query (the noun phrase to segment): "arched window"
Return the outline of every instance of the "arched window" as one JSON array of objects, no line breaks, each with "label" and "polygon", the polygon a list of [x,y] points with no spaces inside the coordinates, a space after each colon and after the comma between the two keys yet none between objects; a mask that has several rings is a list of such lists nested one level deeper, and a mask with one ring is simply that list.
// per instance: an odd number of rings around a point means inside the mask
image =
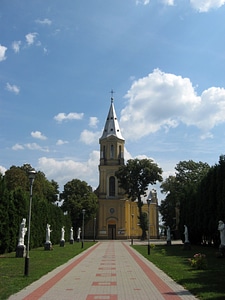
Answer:
[{"label": "arched window", "polygon": [[112,144],[110,147],[110,158],[114,158],[114,146]]},{"label": "arched window", "polygon": [[123,147],[119,146],[119,158],[122,158],[122,154],[121,151],[122,153],[122,148]]},{"label": "arched window", "polygon": [[113,176],[112,175],[109,179],[109,196],[114,197],[115,195],[115,177]]}]

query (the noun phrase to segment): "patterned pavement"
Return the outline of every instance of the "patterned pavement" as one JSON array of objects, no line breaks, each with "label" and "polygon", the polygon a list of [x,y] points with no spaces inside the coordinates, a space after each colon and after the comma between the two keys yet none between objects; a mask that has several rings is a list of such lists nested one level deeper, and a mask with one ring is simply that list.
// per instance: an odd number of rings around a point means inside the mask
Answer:
[{"label": "patterned pavement", "polygon": [[101,241],[95,245],[43,277],[18,293],[10,297],[9,300],[34,300],[38,299],[45,300],[49,299],[68,300],[74,299],[83,300],[130,300],[134,299],[143,300],[151,299],[162,300],[192,300],[197,299],[180,285],[176,284],[173,280],[160,270],[153,264],[144,258],[130,246],[128,241]]}]

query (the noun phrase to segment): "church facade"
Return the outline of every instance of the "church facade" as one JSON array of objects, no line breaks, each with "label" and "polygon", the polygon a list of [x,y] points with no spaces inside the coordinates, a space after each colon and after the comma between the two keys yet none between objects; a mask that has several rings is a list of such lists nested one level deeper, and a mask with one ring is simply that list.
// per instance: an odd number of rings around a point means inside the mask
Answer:
[{"label": "church facade", "polygon": [[[95,233],[97,239],[119,239],[140,238],[142,233],[142,232],[139,226],[138,210],[137,203],[130,200],[119,186],[115,173],[119,168],[121,166],[125,164],[124,159],[124,151],[125,141],[121,133],[115,110],[113,97],[112,96],[109,110],[102,135],[99,140],[100,148],[99,177],[98,198],[99,206],[98,213],[96,217],[96,224]],[[158,205],[157,194],[155,190],[150,191],[151,199],[151,203],[148,210],[148,205],[144,204],[142,208],[144,212],[149,213],[150,229],[150,238],[159,238],[158,209]]]}]

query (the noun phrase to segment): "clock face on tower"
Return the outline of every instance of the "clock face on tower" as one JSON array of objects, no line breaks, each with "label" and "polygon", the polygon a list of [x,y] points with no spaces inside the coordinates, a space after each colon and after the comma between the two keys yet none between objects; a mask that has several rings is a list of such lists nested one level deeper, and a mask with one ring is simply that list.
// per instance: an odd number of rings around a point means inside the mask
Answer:
[{"label": "clock face on tower", "polygon": [[110,212],[112,215],[115,211],[114,208],[110,208]]}]

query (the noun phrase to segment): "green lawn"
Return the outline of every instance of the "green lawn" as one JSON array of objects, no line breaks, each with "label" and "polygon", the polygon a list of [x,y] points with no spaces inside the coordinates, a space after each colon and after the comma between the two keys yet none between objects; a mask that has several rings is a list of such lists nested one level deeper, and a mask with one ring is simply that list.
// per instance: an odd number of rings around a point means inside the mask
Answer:
[{"label": "green lawn", "polygon": [[[200,299],[209,300],[225,300],[225,258],[217,258],[215,254],[219,251],[213,247],[193,246],[192,245],[191,250],[184,250],[182,245],[174,245],[170,246],[164,245],[156,245],[153,249],[152,247],[149,257],[147,253],[147,246],[140,246],[135,245],[134,248],[177,282],[183,286]],[[194,257],[192,256],[197,253],[205,253],[208,265],[206,270],[196,270],[192,268],[188,259]]]},{"label": "green lawn", "polygon": [[0,256],[0,300],[5,300],[11,295],[19,291],[52,270],[68,261],[70,259],[80,253],[94,244],[94,242],[84,242],[84,247],[85,248],[81,249],[81,243],[76,243],[72,244],[66,243],[64,248],[57,245],[53,246],[53,251],[45,251],[43,247],[30,250],[30,257],[29,276],[24,276],[24,258],[15,258],[15,252],[3,255]]}]

